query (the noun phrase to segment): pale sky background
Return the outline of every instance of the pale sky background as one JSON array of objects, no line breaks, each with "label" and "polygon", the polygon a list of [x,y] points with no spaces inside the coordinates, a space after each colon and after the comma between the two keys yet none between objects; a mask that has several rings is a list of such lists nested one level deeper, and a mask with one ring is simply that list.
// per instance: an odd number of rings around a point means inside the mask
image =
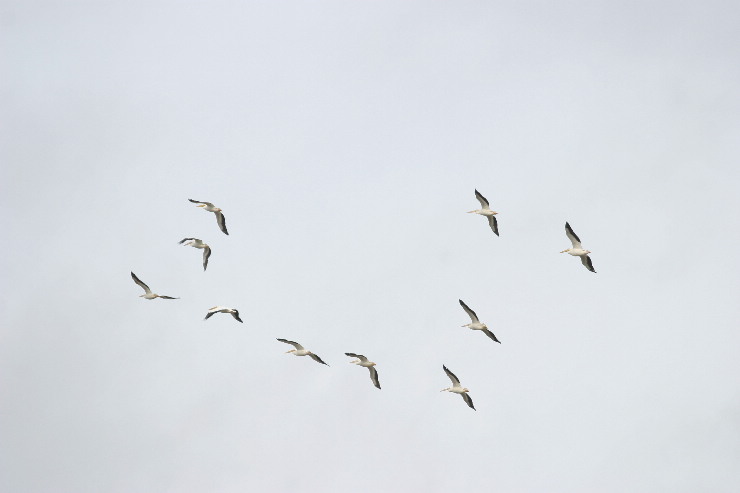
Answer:
[{"label": "pale sky background", "polygon": [[[156,0],[143,2],[5,1],[0,4],[0,178],[4,247],[0,309],[0,492],[16,493],[347,492],[736,492],[740,486],[740,221],[740,5],[737,1],[693,2],[401,2],[181,2]],[[596,275],[567,254],[566,220],[592,252]],[[465,300],[502,341],[501,346],[466,328],[458,298]],[[500,238],[493,235],[482,217],[464,214],[478,207],[474,187],[499,211]],[[443,363],[461,378],[479,410],[474,412],[456,395],[438,392],[449,385]],[[377,363],[383,390],[372,387],[367,370],[349,364],[344,352],[361,352]],[[288,355],[277,337],[298,340],[332,366]],[[186,200],[212,201],[224,210],[231,236],[219,232],[214,218]],[[209,269],[202,272],[200,251],[176,243],[194,235],[213,246]],[[182,299],[146,301],[128,273],[133,270],[158,293]],[[219,304],[239,308],[244,325],[223,314],[203,322],[207,308]]]}]

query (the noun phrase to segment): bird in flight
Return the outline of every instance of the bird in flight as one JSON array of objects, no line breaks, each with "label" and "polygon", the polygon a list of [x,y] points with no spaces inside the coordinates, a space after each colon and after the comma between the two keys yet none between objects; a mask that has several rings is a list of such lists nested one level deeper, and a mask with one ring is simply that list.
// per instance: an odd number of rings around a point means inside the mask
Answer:
[{"label": "bird in flight", "polygon": [[203,320],[206,320],[212,316],[217,313],[226,313],[231,314],[233,318],[237,320],[238,322],[242,323],[244,322],[240,319],[238,310],[231,308],[219,306],[211,307]]},{"label": "bird in flight", "polygon": [[203,249],[203,266],[205,272],[208,264],[208,260],[211,254],[211,249],[208,244],[204,243],[202,240],[195,238],[184,238],[178,243],[187,246],[191,246],[199,249]]},{"label": "bird in flight", "polygon": [[203,207],[206,211],[210,212],[214,212],[217,220],[218,225],[222,232],[227,235],[229,234],[226,227],[225,218],[222,212],[222,209],[215,207],[213,203],[207,202],[198,201],[191,199],[187,199],[193,203],[200,204],[196,207]]},{"label": "bird in flight", "polygon": [[374,367],[376,363],[369,361],[367,357],[353,353],[345,353],[345,355],[350,357],[357,358],[357,360],[351,361],[349,362],[369,369],[371,381],[373,382],[374,386],[380,389],[381,387],[379,383],[378,373]]},{"label": "bird in flight", "polygon": [[135,283],[145,290],[145,294],[138,296],[150,300],[158,298],[167,299],[180,299],[168,296],[160,295],[153,293],[149,287],[143,282],[131,271],[131,276]]},{"label": "bird in flight", "polygon": [[277,340],[284,343],[292,345],[296,348],[286,352],[286,354],[291,353],[297,356],[309,356],[315,361],[322,364],[330,366],[322,360],[319,356],[305,349],[303,346],[296,342],[284,339],[278,338]]},{"label": "bird in flight", "polygon": [[591,252],[582,248],[581,241],[572,229],[568,222],[566,222],[565,227],[566,234],[572,244],[572,248],[563,250],[559,253],[567,253],[573,256],[579,256],[583,265],[590,271],[596,273],[591,260],[588,254]]},{"label": "bird in flight", "polygon": [[458,378],[448,369],[443,364],[443,369],[452,382],[454,386],[448,388],[442,389],[440,392],[446,391],[456,393],[462,396],[463,399],[470,408],[475,409],[473,402],[470,396],[468,395],[469,389],[462,387]]},{"label": "bird in flight", "polygon": [[467,327],[473,330],[479,330],[483,331],[486,335],[494,341],[500,344],[500,342],[496,337],[487,327],[485,323],[480,322],[475,312],[471,309],[461,300],[459,302],[462,307],[471,319],[471,323],[463,325],[462,327]]},{"label": "bird in flight", "polygon": [[476,199],[480,202],[482,208],[476,210],[468,211],[468,213],[475,213],[486,217],[488,221],[489,225],[494,233],[499,236],[498,226],[496,216],[497,212],[490,209],[489,203],[487,199],[475,189],[475,195]]}]

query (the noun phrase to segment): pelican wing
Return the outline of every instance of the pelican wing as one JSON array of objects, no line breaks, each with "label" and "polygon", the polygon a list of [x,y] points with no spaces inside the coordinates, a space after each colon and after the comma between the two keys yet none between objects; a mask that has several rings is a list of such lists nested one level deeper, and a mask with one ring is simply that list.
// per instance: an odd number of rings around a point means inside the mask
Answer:
[{"label": "pelican wing", "polygon": [[294,346],[296,350],[303,350],[304,348],[303,346],[298,343],[293,341],[289,341],[284,339],[278,338],[277,340],[284,343],[289,344]]},{"label": "pelican wing", "polygon": [[468,394],[468,393],[465,392],[461,394],[462,397],[468,406],[474,410],[475,410],[475,408],[472,399]]},{"label": "pelican wing", "polygon": [[487,329],[483,329],[483,332],[490,338],[494,341],[498,343],[501,343],[491,331]]},{"label": "pelican wing", "polygon": [[309,353],[309,356],[315,361],[322,364],[329,366],[329,365],[322,360],[319,356],[313,353]]},{"label": "pelican wing", "polygon": [[203,264],[204,272],[206,269],[208,264],[208,260],[211,254],[211,249],[207,245],[204,249],[203,254]]},{"label": "pelican wing", "polygon": [[460,386],[460,382],[458,378],[448,369],[443,364],[443,368],[445,372],[452,382],[453,383],[453,387],[458,387]]},{"label": "pelican wing", "polygon": [[215,212],[216,217],[218,225],[222,232],[227,235],[229,234],[227,230],[225,219],[225,216],[220,212]]},{"label": "pelican wing", "polygon": [[482,209],[485,210],[490,209],[489,203],[487,199],[481,194],[476,189],[475,192],[476,199],[480,202]]},{"label": "pelican wing", "polygon": [[488,216],[488,221],[489,225],[494,233],[498,236],[499,236],[497,221],[496,217],[494,216]]},{"label": "pelican wing", "polygon": [[157,297],[164,299],[178,299],[180,298],[174,297],[160,295]]},{"label": "pelican wing", "polygon": [[213,208],[215,204],[208,202],[197,201],[192,199],[188,199],[189,201],[193,203],[204,204],[209,207]]},{"label": "pelican wing", "polygon": [[187,241],[193,241],[198,240],[195,238],[185,238],[178,242],[180,243],[178,244],[182,244]]},{"label": "pelican wing", "polygon": [[244,322],[240,319],[238,310],[234,310],[231,314],[238,322],[242,323]]},{"label": "pelican wing", "polygon": [[368,360],[364,355],[360,355],[353,353],[345,353],[346,356],[357,358],[361,361],[363,362],[367,362]]},{"label": "pelican wing", "polygon": [[131,276],[135,283],[144,289],[146,294],[150,294],[152,292],[148,286],[143,282],[132,272],[131,271]]},{"label": "pelican wing", "polygon": [[373,367],[369,367],[370,377],[375,387],[376,387],[381,390],[381,387],[379,383],[379,379],[378,374],[375,368]]},{"label": "pelican wing", "polygon": [[566,222],[565,227],[567,237],[569,238],[571,242],[574,249],[581,249],[581,241],[577,235],[574,232],[570,226],[568,222]]},{"label": "pelican wing", "polygon": [[216,313],[218,313],[217,309],[216,311],[209,311],[205,317],[204,320],[206,320],[212,316]]},{"label": "pelican wing", "polygon": [[471,309],[461,300],[459,300],[459,303],[470,317],[473,323],[477,323],[480,321],[479,320],[475,312]]},{"label": "pelican wing", "polygon": [[580,256],[582,264],[590,271],[595,273],[596,272],[594,268],[591,260],[589,256],[587,255],[584,255]]}]

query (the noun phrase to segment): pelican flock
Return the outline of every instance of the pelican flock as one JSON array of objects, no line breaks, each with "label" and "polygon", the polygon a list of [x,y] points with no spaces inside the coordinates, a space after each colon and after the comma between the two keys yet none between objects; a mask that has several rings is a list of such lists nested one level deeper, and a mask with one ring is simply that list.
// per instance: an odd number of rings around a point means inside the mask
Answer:
[{"label": "pelican flock", "polygon": [[227,235],[229,234],[226,227],[225,218],[222,212],[222,209],[215,207],[214,203],[198,201],[192,199],[188,199],[190,202],[198,204],[197,207],[203,207],[206,211],[215,213],[217,223],[222,232]]},{"label": "pelican flock", "polygon": [[199,249],[203,249],[203,266],[204,272],[207,268],[208,260],[211,254],[211,249],[208,244],[204,243],[202,240],[195,238],[184,238],[178,243],[187,246],[191,246]]},{"label": "pelican flock", "polygon": [[150,300],[158,298],[167,299],[180,299],[168,296],[160,295],[153,293],[149,287],[143,282],[131,271],[131,276],[135,283],[145,290],[145,294],[138,296]]},{"label": "pelican flock", "polygon": [[357,360],[349,362],[369,369],[371,380],[376,388],[381,389],[379,382],[378,373],[374,367],[376,363],[369,361],[367,357],[353,353],[345,353],[345,355],[350,357],[357,358]]},{"label": "pelican flock", "polygon": [[468,211],[468,213],[473,213],[481,215],[487,218],[490,227],[495,234],[499,236],[498,226],[496,216],[497,212],[490,209],[489,203],[487,199],[475,189],[475,195],[476,199],[480,202],[482,208],[476,210]]},{"label": "pelican flock", "polygon": [[473,330],[480,330],[484,333],[490,338],[494,341],[500,344],[500,341],[496,337],[487,327],[485,323],[480,322],[475,312],[471,309],[461,300],[458,301],[462,307],[471,319],[471,323],[463,325],[462,327],[467,327]]},{"label": "pelican flock", "polygon": [[454,386],[447,388],[443,389],[439,392],[444,392],[444,391],[456,393],[462,396],[467,405],[474,410],[476,410],[473,403],[472,398],[468,395],[469,389],[462,387],[459,380],[447,367],[443,365],[443,369],[452,382]]},{"label": "pelican flock", "polygon": [[[561,251],[580,258],[582,263],[590,272],[596,272],[589,256],[591,252],[583,248],[580,240],[567,221],[565,227],[566,234],[572,244],[572,248]],[[485,323],[481,322],[477,315],[463,300],[459,299],[459,304],[470,318],[471,322],[462,326],[474,330],[482,331],[488,338],[500,344],[496,336],[490,331]],[[475,189],[475,197],[480,203],[482,208],[468,212],[481,215],[487,218],[491,229],[498,237],[499,233],[496,217],[497,212],[492,210],[487,199]],[[381,389],[376,364],[363,355],[355,353],[348,352],[344,355],[355,359],[348,362],[368,369],[371,382],[377,389]],[[441,390],[453,393],[459,394],[470,408],[475,409],[472,399],[468,393],[469,389],[462,387],[460,380],[443,364],[443,370],[451,381],[453,386]],[[202,260],[203,270],[206,271],[211,253],[211,247],[200,239],[196,238],[183,238],[178,244],[204,250]],[[318,355],[306,349],[300,343],[280,338],[276,338],[280,342],[291,345],[295,348],[285,352],[297,356],[309,356],[318,363],[328,366]],[[205,210],[214,213],[219,227],[224,234],[228,235],[224,216],[221,209],[209,202],[205,202],[188,199],[192,203],[197,204]],[[238,310],[233,308],[221,306],[214,306],[206,313],[204,321],[218,313],[230,314],[237,322],[243,323]],[[158,298],[167,299],[180,299],[172,297],[156,294],[131,271],[131,276],[134,282],[143,289],[145,293],[139,296],[149,300]]]},{"label": "pelican flock", "polygon": [[219,306],[215,306],[210,308],[205,316],[204,320],[206,320],[212,316],[217,313],[226,313],[231,314],[233,318],[237,320],[238,322],[243,323],[243,322],[239,316],[238,310],[231,308]]},{"label": "pelican flock", "polygon": [[277,340],[284,343],[292,345],[296,348],[295,349],[287,351],[286,354],[292,353],[296,356],[309,356],[315,361],[322,364],[330,366],[322,360],[319,356],[307,350],[301,345],[298,343],[293,341],[289,341],[285,339],[278,338]]},{"label": "pelican flock", "polygon": [[572,229],[568,222],[565,222],[565,228],[566,234],[572,244],[572,248],[563,250],[559,253],[567,253],[570,255],[580,257],[582,264],[590,271],[596,273],[591,260],[588,254],[591,252],[582,248],[581,241]]}]

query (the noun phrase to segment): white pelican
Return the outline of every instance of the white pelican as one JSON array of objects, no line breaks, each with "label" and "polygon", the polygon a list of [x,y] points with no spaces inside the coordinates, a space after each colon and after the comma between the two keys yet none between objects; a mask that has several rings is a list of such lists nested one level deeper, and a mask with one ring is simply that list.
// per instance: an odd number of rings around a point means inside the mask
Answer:
[{"label": "white pelican", "polygon": [[485,323],[480,322],[475,312],[471,309],[460,299],[459,302],[463,309],[464,309],[471,319],[471,323],[463,325],[462,327],[467,327],[473,330],[479,330],[483,331],[486,335],[494,341],[500,344],[500,341],[496,337],[487,327]]},{"label": "white pelican", "polygon": [[238,310],[231,308],[219,306],[211,307],[203,320],[206,320],[216,313],[228,313],[232,315],[238,322],[242,323],[244,322],[240,319]]},{"label": "white pelican", "polygon": [[464,400],[469,407],[475,410],[473,402],[470,396],[468,395],[469,389],[462,387],[458,378],[448,369],[443,364],[443,369],[452,382],[453,386],[449,388],[442,389],[440,392],[445,391],[456,393],[461,395]]},{"label": "white pelican", "polygon": [[572,244],[572,248],[561,251],[560,253],[568,253],[573,256],[579,256],[583,265],[590,271],[596,273],[591,260],[587,255],[591,252],[582,248],[581,242],[570,226],[568,222],[566,222],[565,227],[566,233]]},{"label": "white pelican", "polygon": [[218,225],[222,232],[227,235],[229,234],[226,227],[224,215],[222,213],[222,209],[215,207],[213,203],[197,201],[192,199],[187,199],[193,203],[200,204],[196,207],[203,207],[206,211],[215,213]]},{"label": "white pelican", "polygon": [[196,238],[185,238],[178,243],[180,244],[185,244],[185,246],[191,246],[199,249],[203,249],[203,266],[205,272],[208,264],[208,260],[211,254],[211,250],[209,246],[201,240]]},{"label": "white pelican", "polygon": [[307,350],[301,345],[298,343],[293,341],[289,341],[285,339],[278,338],[277,340],[284,343],[292,345],[296,348],[285,353],[292,353],[297,356],[305,356],[307,355],[317,362],[329,366],[319,356]]},{"label": "white pelican", "polygon": [[153,293],[149,287],[143,282],[131,271],[131,276],[135,283],[145,290],[145,294],[138,296],[150,300],[157,298],[170,299],[180,299],[172,297],[160,295]]},{"label": "white pelican", "polygon": [[345,353],[348,357],[359,358],[357,360],[349,362],[360,366],[368,368],[370,373],[370,377],[375,387],[382,389],[379,383],[378,374],[374,367],[376,363],[369,361],[365,356],[352,353]]},{"label": "white pelican", "polygon": [[487,217],[490,226],[493,232],[498,236],[499,236],[497,220],[494,216],[498,213],[490,209],[489,203],[487,199],[479,193],[476,188],[475,195],[477,199],[480,203],[482,208],[475,210],[467,212],[470,213],[475,213]]}]

